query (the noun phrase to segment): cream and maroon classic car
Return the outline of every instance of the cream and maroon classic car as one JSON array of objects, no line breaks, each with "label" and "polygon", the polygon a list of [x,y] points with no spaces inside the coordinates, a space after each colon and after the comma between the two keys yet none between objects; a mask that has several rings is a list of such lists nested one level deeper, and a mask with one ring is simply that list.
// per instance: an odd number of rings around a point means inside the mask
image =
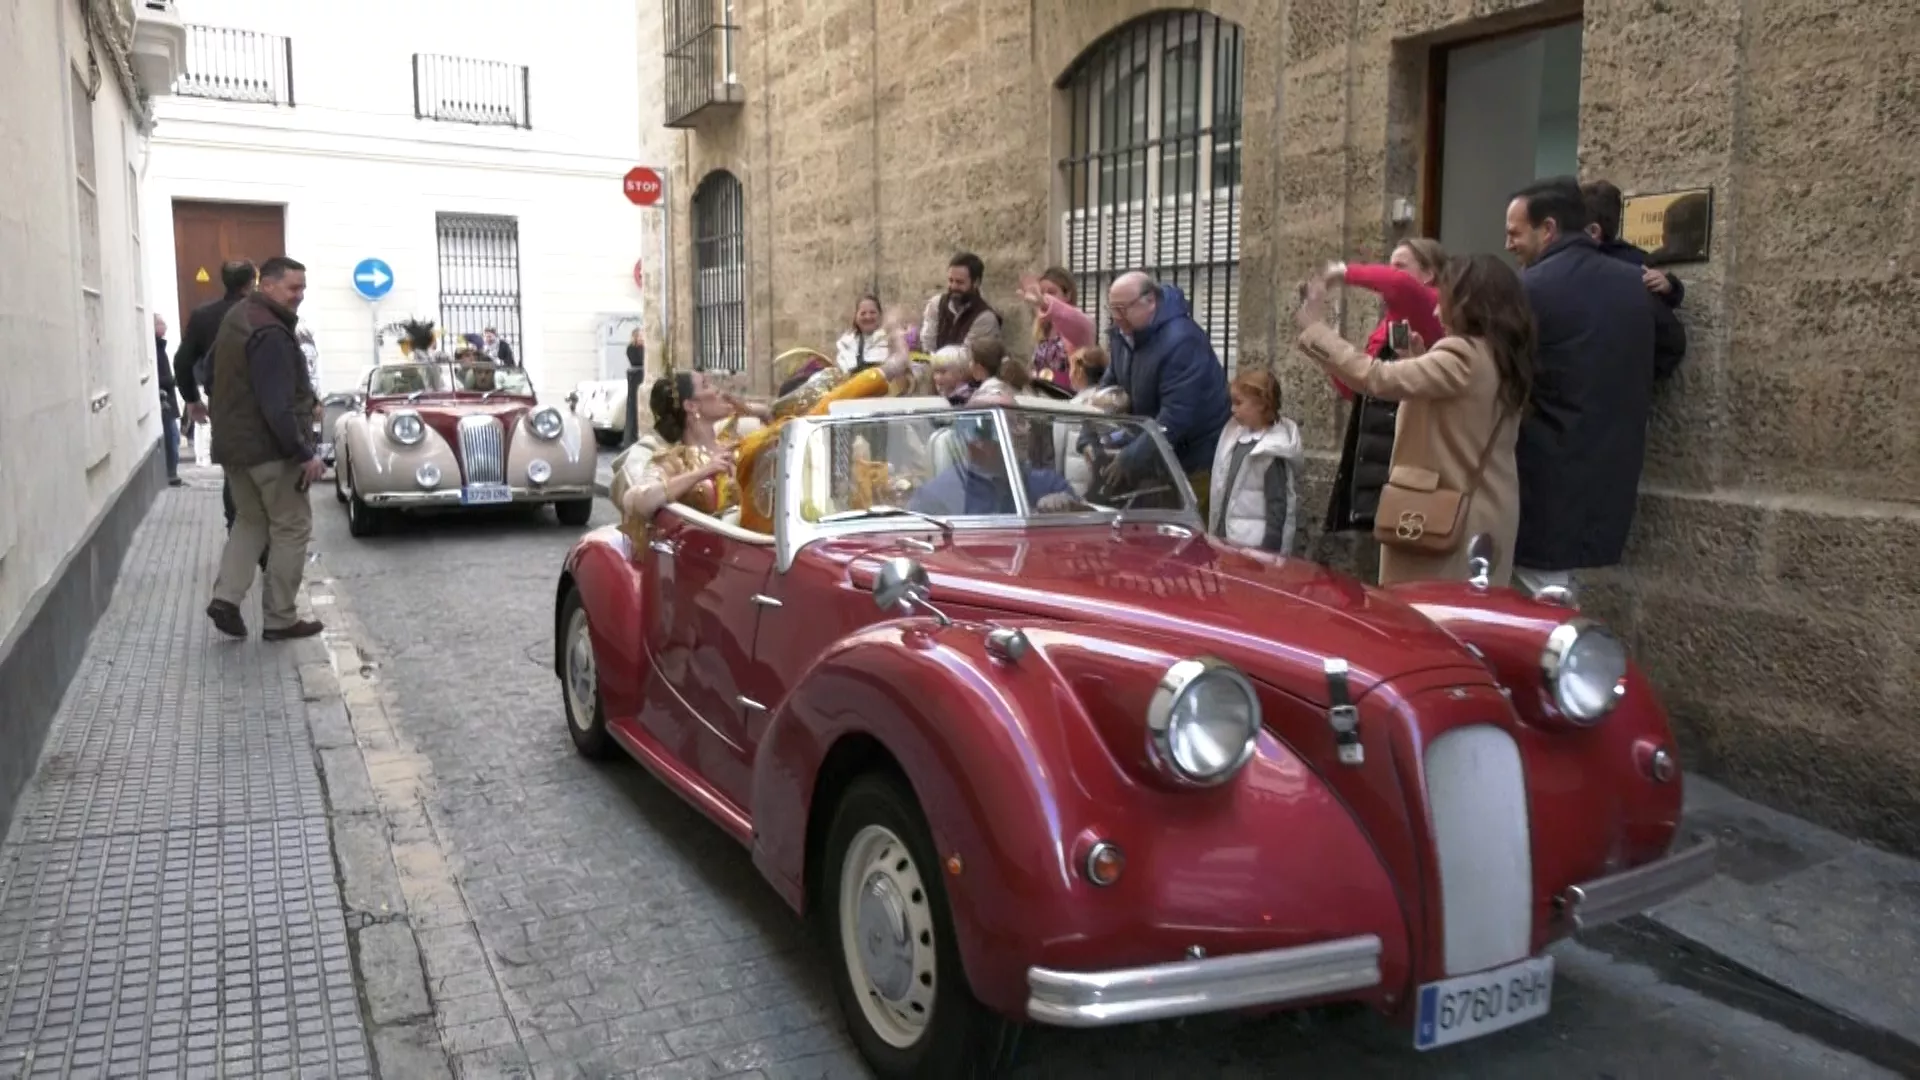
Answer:
[{"label": "cream and maroon classic car", "polygon": [[334,432],[336,497],[348,507],[350,532],[358,538],[376,533],[391,513],[407,510],[552,502],[562,525],[586,525],[593,507],[596,454],[580,420],[569,412],[538,404],[530,378],[523,369],[492,364],[432,360],[379,365],[369,372],[361,406],[339,418]]}]

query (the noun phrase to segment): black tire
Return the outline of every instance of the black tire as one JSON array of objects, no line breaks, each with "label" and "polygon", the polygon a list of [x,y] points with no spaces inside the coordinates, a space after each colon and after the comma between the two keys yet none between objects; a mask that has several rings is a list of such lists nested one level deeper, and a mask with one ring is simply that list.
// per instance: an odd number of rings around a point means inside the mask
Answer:
[{"label": "black tire", "polygon": [[556,515],[561,525],[571,527],[580,527],[588,524],[593,513],[594,501],[591,497],[583,499],[558,502],[554,504]]},{"label": "black tire", "polygon": [[376,535],[381,531],[385,523],[385,513],[370,506],[359,496],[357,488],[357,477],[351,485],[347,500],[349,534],[355,538],[364,538]]},{"label": "black tire", "polygon": [[[563,601],[556,625],[555,654],[562,684],[562,694],[569,734],[577,751],[588,759],[603,760],[614,755],[616,744],[607,729],[604,705],[598,690],[597,667],[587,635],[589,622],[579,590],[571,587]],[[584,656],[576,658],[573,652],[576,632],[585,646]],[[577,661],[586,664],[584,684],[577,681],[582,673],[573,666]],[[590,712],[590,716],[584,723],[578,714],[582,711]]]},{"label": "black tire", "polygon": [[[835,989],[852,1039],[875,1074],[885,1080],[965,1080],[996,1075],[1010,1054],[1015,1026],[984,1008],[974,996],[961,964],[939,863],[922,813],[906,782],[890,773],[871,773],[853,781],[840,798],[826,838],[817,905],[828,947]],[[866,895],[865,883],[880,880],[876,895],[890,896],[901,905],[889,911],[882,900],[874,903],[896,921],[906,936],[877,964],[858,957],[860,933],[849,944],[845,926],[860,919],[846,911],[846,889]],[[891,996],[892,1005],[879,984],[905,973],[891,984],[907,988]],[[914,1035],[911,1021],[888,1020],[903,1015],[925,1018]],[[874,869],[871,873],[846,867],[850,857]],[[931,989],[925,1008],[911,1001]]]}]

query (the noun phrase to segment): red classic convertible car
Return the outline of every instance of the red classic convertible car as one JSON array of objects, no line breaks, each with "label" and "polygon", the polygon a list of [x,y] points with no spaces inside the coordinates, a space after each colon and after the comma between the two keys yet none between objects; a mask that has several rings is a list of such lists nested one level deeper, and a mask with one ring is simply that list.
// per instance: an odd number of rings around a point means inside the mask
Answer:
[{"label": "red classic convertible car", "polygon": [[[1107,1025],[1217,1011],[1360,1002],[1406,1025],[1421,1050],[1456,1043],[1547,1014],[1552,1003],[1553,941],[1668,900],[1713,874],[1712,841],[1674,850],[1683,790],[1667,716],[1617,637],[1556,599],[1486,585],[1489,543],[1475,537],[1477,580],[1376,589],[1315,564],[1228,547],[1204,535],[1190,489],[1156,427],[1058,404],[958,410],[921,399],[878,399],[787,422],[764,491],[749,481],[743,497],[771,500],[771,536],[673,504],[642,528],[595,530],[573,547],[557,580],[555,661],[573,741],[588,756],[628,752],[740,842],[775,889],[828,936],[839,995],[857,1046],[880,1076],[965,1076],[1003,1053],[1012,1024]],[[1068,453],[1095,458],[1078,487],[1058,467]]]}]

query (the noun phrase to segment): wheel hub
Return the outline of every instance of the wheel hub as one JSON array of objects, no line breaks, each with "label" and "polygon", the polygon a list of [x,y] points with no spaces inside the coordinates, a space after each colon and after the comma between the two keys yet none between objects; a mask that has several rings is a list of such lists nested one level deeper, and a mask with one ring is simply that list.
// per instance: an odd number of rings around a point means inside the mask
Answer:
[{"label": "wheel hub", "polygon": [[593,653],[583,614],[576,613],[572,629],[567,661],[569,686],[574,696],[576,711],[591,708],[594,700],[596,677]]},{"label": "wheel hub", "polygon": [[899,1002],[906,994],[913,976],[913,953],[905,903],[895,882],[881,871],[869,875],[862,887],[856,922],[862,963],[875,991],[890,1002]]}]

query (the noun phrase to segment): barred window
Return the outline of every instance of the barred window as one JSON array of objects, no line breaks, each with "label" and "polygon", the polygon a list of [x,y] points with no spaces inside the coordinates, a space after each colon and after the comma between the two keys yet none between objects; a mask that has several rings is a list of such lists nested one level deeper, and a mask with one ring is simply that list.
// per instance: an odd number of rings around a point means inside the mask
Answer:
[{"label": "barred window", "polygon": [[467,334],[481,334],[490,326],[512,347],[516,361],[525,364],[528,355],[522,340],[518,223],[516,217],[442,212],[437,215],[440,326],[443,348],[451,354]]},{"label": "barred window", "polygon": [[742,187],[734,175],[723,170],[710,173],[699,183],[692,200],[694,271],[694,364],[697,369],[738,373],[746,370],[745,296],[746,276]]},{"label": "barred window", "polygon": [[1119,273],[1141,268],[1185,293],[1194,318],[1207,333],[1223,362],[1232,367],[1238,343],[1243,50],[1239,27],[1202,11],[1151,13],[1122,26],[1091,46],[1060,80],[1069,111],[1067,152],[1059,163],[1068,201],[1061,220],[1061,249],[1076,280],[1080,306],[1095,317],[1103,333],[1110,321],[1105,305],[1105,292]]}]

